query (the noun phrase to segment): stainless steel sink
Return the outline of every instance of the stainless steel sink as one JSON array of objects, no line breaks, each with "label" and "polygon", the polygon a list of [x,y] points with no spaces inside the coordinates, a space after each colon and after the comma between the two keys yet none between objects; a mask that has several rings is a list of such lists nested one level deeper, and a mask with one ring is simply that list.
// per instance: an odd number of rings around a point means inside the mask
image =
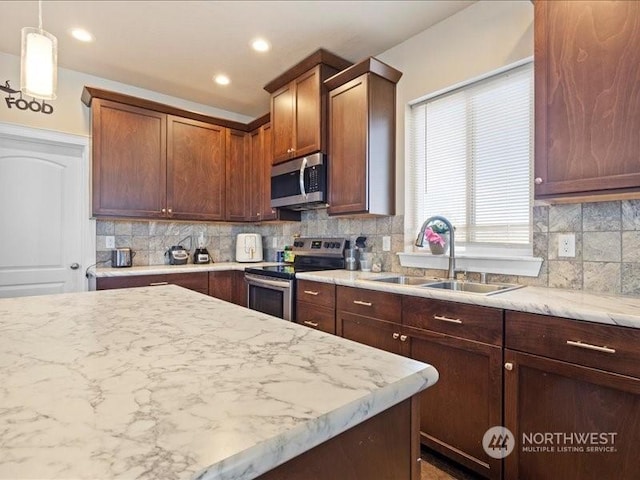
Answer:
[{"label": "stainless steel sink", "polygon": [[479,283],[466,281],[449,280],[439,282],[429,283],[422,285],[424,288],[428,288],[475,293],[485,295],[489,295],[514,290],[523,287],[523,285],[513,284]]},{"label": "stainless steel sink", "polygon": [[433,282],[433,280],[425,277],[403,276],[396,277],[392,277],[372,279],[367,280],[373,281],[394,284],[403,285],[418,286],[422,286]]}]

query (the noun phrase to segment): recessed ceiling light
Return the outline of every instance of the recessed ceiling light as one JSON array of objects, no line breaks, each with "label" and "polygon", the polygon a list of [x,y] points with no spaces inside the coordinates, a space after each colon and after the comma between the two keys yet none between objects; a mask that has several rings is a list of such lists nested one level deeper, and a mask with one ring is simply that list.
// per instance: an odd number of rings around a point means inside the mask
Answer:
[{"label": "recessed ceiling light", "polygon": [[86,30],[85,30],[81,28],[74,28],[71,32],[72,36],[78,40],[84,42],[92,42],[94,39],[93,35]]},{"label": "recessed ceiling light", "polygon": [[215,82],[219,84],[220,85],[228,85],[230,82],[230,78],[225,75],[221,74],[214,77]]},{"label": "recessed ceiling light", "polygon": [[253,49],[259,52],[265,52],[269,50],[270,50],[270,45],[266,40],[259,38],[253,41],[251,45]]}]

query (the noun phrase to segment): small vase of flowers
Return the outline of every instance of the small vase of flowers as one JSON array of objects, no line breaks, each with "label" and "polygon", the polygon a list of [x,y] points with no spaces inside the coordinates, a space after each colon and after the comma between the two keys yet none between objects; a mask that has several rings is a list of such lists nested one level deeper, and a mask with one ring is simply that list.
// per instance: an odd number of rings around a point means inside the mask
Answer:
[{"label": "small vase of flowers", "polygon": [[436,221],[426,228],[425,233],[425,238],[429,245],[432,254],[437,255],[445,254],[449,246],[449,231],[447,226],[442,221]]}]

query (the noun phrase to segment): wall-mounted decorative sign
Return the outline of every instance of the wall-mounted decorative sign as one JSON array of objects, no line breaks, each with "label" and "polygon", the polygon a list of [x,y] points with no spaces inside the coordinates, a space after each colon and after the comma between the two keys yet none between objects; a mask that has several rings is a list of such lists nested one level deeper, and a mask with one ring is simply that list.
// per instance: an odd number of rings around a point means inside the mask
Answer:
[{"label": "wall-mounted decorative sign", "polygon": [[24,111],[29,110],[33,112],[46,114],[47,115],[52,114],[54,110],[52,105],[43,100],[39,101],[35,99],[25,99],[21,91],[13,89],[10,84],[9,80],[7,80],[4,85],[0,85],[0,90],[6,94],[5,101],[8,109],[15,108]]}]

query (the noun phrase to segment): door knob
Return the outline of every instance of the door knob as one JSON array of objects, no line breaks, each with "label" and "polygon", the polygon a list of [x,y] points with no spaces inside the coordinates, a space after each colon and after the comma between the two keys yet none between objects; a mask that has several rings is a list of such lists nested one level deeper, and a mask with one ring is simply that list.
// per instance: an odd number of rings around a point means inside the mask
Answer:
[{"label": "door knob", "polygon": [[70,267],[72,270],[76,270],[80,268],[80,265],[78,263],[74,263],[70,265]]}]

